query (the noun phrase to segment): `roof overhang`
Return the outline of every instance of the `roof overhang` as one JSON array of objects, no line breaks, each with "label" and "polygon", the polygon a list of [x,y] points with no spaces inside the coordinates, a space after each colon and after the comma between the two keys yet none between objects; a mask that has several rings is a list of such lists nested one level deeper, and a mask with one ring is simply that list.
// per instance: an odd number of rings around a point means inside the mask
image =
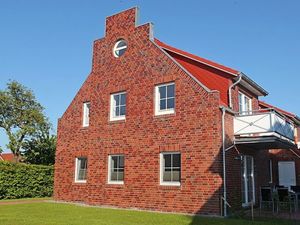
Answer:
[{"label": "roof overhang", "polygon": [[[256,95],[259,96],[264,96],[268,95],[268,92],[259,85],[254,81],[246,75],[245,74],[241,72],[242,78],[239,84]],[[233,79],[236,80],[234,81],[238,80],[238,77]]]}]

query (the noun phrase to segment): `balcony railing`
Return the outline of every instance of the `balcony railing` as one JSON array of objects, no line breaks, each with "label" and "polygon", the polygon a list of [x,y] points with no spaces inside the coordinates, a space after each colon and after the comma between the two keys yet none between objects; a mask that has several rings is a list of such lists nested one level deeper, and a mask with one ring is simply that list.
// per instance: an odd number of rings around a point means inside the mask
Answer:
[{"label": "balcony railing", "polygon": [[295,136],[294,125],[289,119],[277,112],[273,109],[262,109],[264,110],[254,111],[250,113],[246,113],[243,115],[236,115],[234,119],[234,135],[239,138],[248,137],[254,137],[275,136],[278,138],[291,142],[295,145]]}]

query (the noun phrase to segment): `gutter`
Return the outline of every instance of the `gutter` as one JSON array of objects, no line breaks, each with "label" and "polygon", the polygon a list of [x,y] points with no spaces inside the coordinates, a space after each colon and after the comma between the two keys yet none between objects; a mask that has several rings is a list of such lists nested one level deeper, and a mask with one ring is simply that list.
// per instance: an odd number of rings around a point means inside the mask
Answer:
[{"label": "gutter", "polygon": [[241,81],[243,76],[241,72],[239,72],[238,76],[238,80],[234,83],[231,85],[230,86],[228,91],[229,97],[229,106],[232,110],[233,106],[232,108],[232,88],[237,85]]}]

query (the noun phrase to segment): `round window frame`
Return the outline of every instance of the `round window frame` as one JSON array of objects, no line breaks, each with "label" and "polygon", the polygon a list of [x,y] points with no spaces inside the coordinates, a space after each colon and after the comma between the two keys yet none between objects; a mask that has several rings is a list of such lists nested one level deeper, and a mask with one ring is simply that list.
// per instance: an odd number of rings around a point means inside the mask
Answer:
[{"label": "round window frame", "polygon": [[[115,58],[119,58],[124,55],[128,47],[128,44],[126,40],[124,39],[120,39],[116,41],[113,48],[113,54]],[[121,49],[125,49],[124,53],[122,55],[118,55],[117,56],[116,51],[123,50]],[[119,48],[116,47],[122,42],[123,42],[127,45]]]}]

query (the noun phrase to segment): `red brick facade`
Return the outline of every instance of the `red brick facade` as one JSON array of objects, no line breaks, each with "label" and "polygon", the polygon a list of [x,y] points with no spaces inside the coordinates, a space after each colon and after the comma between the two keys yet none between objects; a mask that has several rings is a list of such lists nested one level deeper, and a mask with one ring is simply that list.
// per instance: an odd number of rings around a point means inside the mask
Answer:
[{"label": "red brick facade", "polygon": [[[220,101],[220,91],[210,91],[198,82],[170,56],[155,43],[152,36],[152,27],[150,23],[138,26],[136,22],[136,7],[107,18],[105,37],[94,42],[92,71],[60,120],[58,126],[58,138],[56,154],[54,196],[56,200],[83,202],[89,204],[172,212],[209,214],[220,215],[220,198],[222,194],[222,135]],[[176,151],[181,153],[181,179],[180,186],[160,186],[160,163],[159,158],[160,152]],[[168,82],[175,82],[175,114],[156,116],[154,112],[154,86]],[[228,194],[230,203],[240,205],[241,199],[241,192],[240,163],[237,152],[231,149],[227,155],[228,173]],[[122,153],[125,158],[125,167],[124,184],[108,184],[108,155]],[[126,110],[126,120],[112,122],[109,118],[110,102],[110,94],[126,90],[127,101]],[[88,161],[87,178],[87,183],[75,183],[75,159],[82,156],[87,157]],[[112,50],[114,45],[121,37],[128,42],[128,47],[124,55],[118,58],[114,57]],[[90,122],[88,127],[82,127],[83,109],[83,102],[90,102]],[[226,122],[228,145],[233,141],[233,116],[227,113]],[[261,153],[246,150],[240,150],[255,156],[256,170],[261,171],[259,160],[262,160]],[[234,110],[238,109],[237,95],[239,87],[235,87],[233,91],[233,97]],[[252,97],[253,110],[258,108],[257,96]],[[266,181],[261,178],[257,185]],[[227,88],[233,82],[229,79]],[[222,88],[222,95],[227,95]]]},{"label": "red brick facade", "polygon": [[[93,57],[93,70],[59,122],[55,172],[55,199],[69,201],[76,201],[94,204],[154,210],[193,213],[219,214],[219,207],[220,189],[222,185],[221,172],[221,160],[219,153],[221,146],[221,127],[218,92],[209,92],[203,88],[185,72],[167,55],[151,41],[151,24],[135,27],[135,8],[107,18],[106,25],[106,36],[102,39],[95,41]],[[159,182],[159,153],[166,151],[179,151],[181,155],[181,187],[161,186]],[[164,116],[154,116],[154,87],[159,84],[171,81],[175,82],[176,96],[176,103],[175,114]],[[107,183],[108,154],[123,153],[125,157],[125,174],[124,185],[113,185]],[[119,91],[127,91],[127,108],[126,121],[109,122],[109,104],[110,94]],[[87,184],[80,184],[74,183],[74,177],[75,157],[86,156],[88,160]],[[120,37],[128,40],[128,48],[125,54],[119,58],[115,58],[112,53],[112,49],[115,43]],[[91,101],[90,124],[89,128],[82,128],[82,104],[86,101]]]}]

